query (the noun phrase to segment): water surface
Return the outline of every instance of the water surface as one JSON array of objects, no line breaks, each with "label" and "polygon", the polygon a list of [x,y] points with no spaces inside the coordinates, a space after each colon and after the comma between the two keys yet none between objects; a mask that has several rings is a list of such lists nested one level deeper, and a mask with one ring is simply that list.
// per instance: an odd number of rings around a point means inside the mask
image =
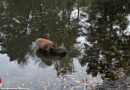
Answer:
[{"label": "water surface", "polygon": [[[105,89],[116,90],[114,89],[130,90],[130,2],[125,0],[121,1],[117,0],[103,2],[105,1],[95,0],[82,1],[76,0],[54,0],[56,1],[48,0],[10,0],[1,0],[0,3],[0,76],[4,85],[4,88],[28,88],[31,90],[74,90]],[[63,42],[68,52],[66,56],[62,57],[58,56],[45,56],[36,53],[35,44],[35,40],[40,37],[48,39],[54,41],[58,46]]]}]

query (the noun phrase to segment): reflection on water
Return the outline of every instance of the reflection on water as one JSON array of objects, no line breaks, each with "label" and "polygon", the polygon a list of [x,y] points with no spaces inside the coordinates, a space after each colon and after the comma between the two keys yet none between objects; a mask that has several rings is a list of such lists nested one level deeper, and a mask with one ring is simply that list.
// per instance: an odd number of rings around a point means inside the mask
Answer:
[{"label": "reflection on water", "polygon": [[[124,89],[129,89],[130,83],[130,34],[130,18],[130,14],[129,10],[130,3],[127,1],[119,1],[117,0],[105,2],[99,0],[95,1],[63,0],[62,1],[58,0],[54,1],[47,0],[22,0],[18,1],[14,0],[10,1],[6,0],[1,0],[0,3],[0,77],[3,79],[4,87],[8,87],[12,88],[17,87],[23,87],[32,89],[37,90],[47,89],[51,90],[72,89],[91,89],[99,88],[103,89],[105,88]],[[41,53],[37,53],[35,47],[35,40],[40,37],[45,38],[53,41],[59,46],[63,41],[68,52],[66,56],[58,56],[44,55]]]},{"label": "reflection on water", "polygon": [[130,15],[127,16],[127,17],[129,24],[126,29],[125,31],[124,29],[124,33],[126,36],[130,36]]}]

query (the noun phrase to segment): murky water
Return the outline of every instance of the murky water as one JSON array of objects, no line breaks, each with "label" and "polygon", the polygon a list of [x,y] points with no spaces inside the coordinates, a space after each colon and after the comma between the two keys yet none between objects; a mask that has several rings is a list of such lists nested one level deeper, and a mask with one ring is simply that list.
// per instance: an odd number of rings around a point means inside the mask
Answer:
[{"label": "murky water", "polygon": [[[105,89],[116,90],[114,89],[129,90],[130,88],[130,1],[121,1],[117,0],[104,2],[99,0],[93,1],[95,0],[81,0],[83,1],[77,0],[27,0],[1,0],[0,3],[0,76],[4,85],[4,88],[28,88],[31,90],[74,90]],[[40,37],[45,38],[54,41],[58,46],[63,42],[68,52],[66,56],[62,57],[58,56],[45,56],[41,54],[36,53],[35,44],[35,40]]]}]

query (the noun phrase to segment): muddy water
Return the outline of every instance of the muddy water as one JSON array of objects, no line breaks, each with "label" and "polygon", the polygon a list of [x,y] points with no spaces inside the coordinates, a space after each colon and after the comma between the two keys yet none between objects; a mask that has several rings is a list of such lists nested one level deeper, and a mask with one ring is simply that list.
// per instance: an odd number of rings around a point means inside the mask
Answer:
[{"label": "muddy water", "polygon": [[[104,2],[99,0],[94,1],[88,0],[89,1],[69,0],[54,0],[56,1],[48,0],[10,0],[12,1],[5,0],[1,0],[0,3],[0,76],[4,85],[4,88],[28,88],[31,90],[74,90],[105,89],[116,90],[114,89],[130,90],[130,10],[130,3],[127,1],[121,1],[117,0]],[[62,41],[64,43],[67,50],[67,55],[62,57],[60,56],[55,56],[45,55],[36,52],[35,44],[35,40],[40,37],[48,39],[54,41],[57,45],[61,45]]]}]

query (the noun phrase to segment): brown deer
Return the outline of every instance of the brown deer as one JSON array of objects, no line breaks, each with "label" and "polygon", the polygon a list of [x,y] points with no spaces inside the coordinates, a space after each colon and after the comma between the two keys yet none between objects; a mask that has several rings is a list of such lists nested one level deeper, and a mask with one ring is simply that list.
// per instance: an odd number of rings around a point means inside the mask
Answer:
[{"label": "brown deer", "polygon": [[39,37],[36,41],[36,46],[38,51],[39,50],[43,52],[46,52],[52,54],[66,54],[67,52],[63,44],[63,42],[61,46],[58,46],[54,44],[55,43],[51,41],[46,39],[40,38]]}]

